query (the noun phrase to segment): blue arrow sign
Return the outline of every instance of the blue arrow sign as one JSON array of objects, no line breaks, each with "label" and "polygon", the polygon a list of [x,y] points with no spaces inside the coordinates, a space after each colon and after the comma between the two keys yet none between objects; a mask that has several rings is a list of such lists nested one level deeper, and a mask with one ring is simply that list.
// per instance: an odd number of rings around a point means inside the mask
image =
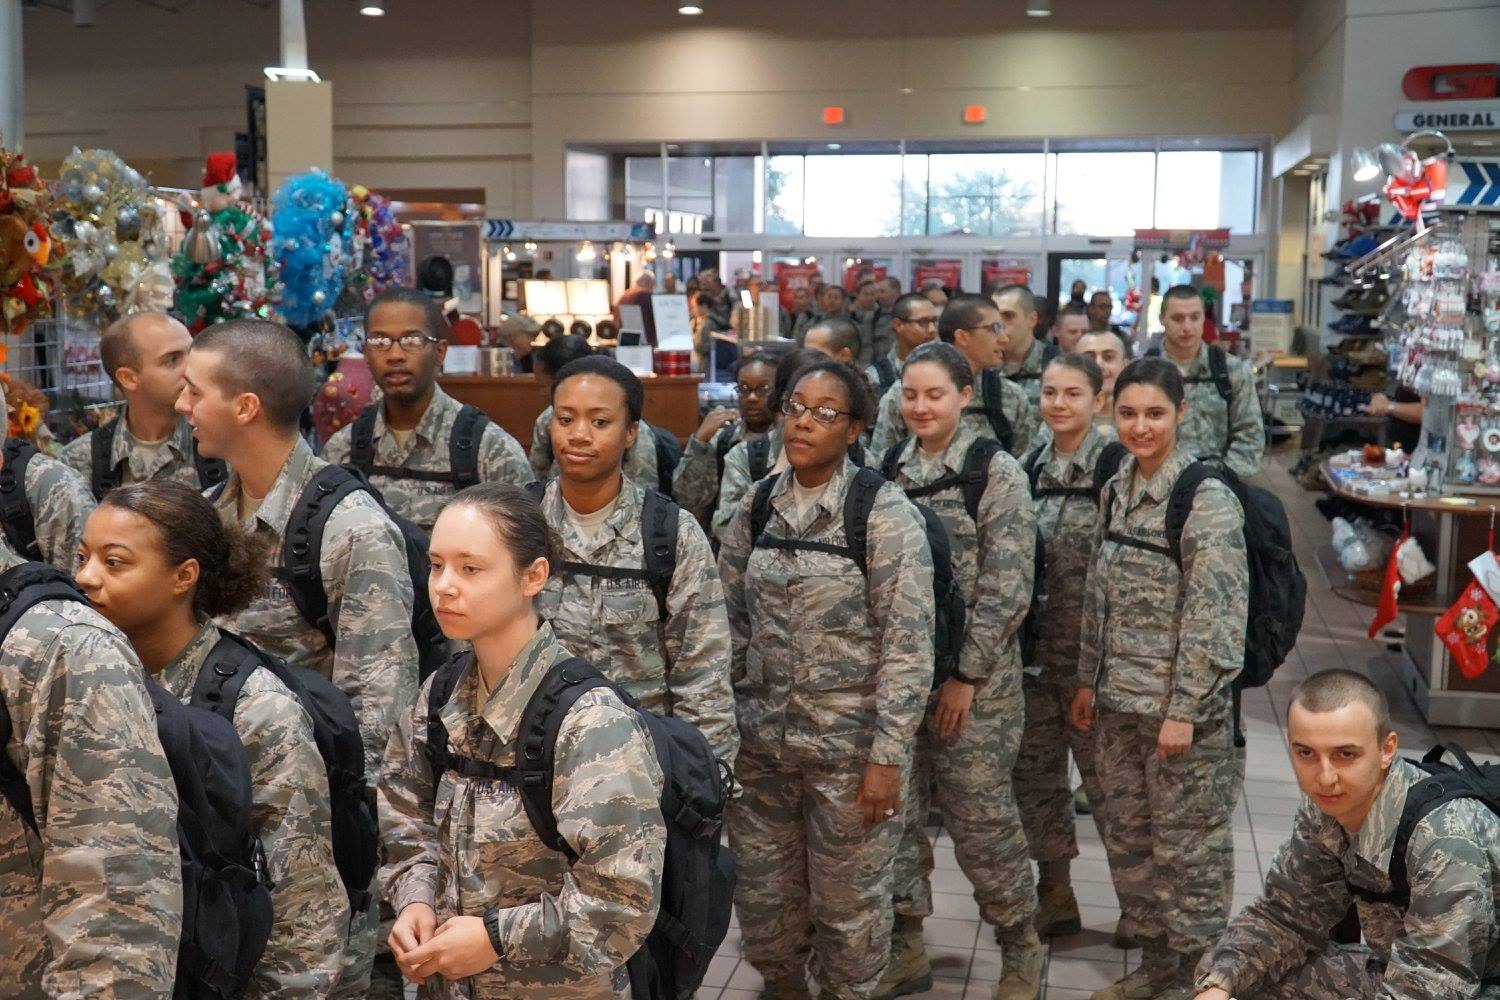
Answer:
[{"label": "blue arrow sign", "polygon": [[1461,161],[1453,164],[1442,207],[1450,209],[1478,209],[1495,210],[1500,209],[1500,161]]}]

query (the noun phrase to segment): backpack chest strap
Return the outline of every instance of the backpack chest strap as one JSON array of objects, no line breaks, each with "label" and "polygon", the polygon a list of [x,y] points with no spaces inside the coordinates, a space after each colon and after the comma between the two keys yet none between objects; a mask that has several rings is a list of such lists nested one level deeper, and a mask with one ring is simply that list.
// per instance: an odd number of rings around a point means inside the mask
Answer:
[{"label": "backpack chest strap", "polygon": [[397,466],[374,465],[368,470],[368,475],[400,480],[447,483],[452,484],[457,476],[452,472],[420,470]]},{"label": "backpack chest strap", "polygon": [[1151,552],[1175,560],[1175,554],[1169,546],[1148,542],[1111,530],[1106,533],[1106,539],[1117,544]]}]

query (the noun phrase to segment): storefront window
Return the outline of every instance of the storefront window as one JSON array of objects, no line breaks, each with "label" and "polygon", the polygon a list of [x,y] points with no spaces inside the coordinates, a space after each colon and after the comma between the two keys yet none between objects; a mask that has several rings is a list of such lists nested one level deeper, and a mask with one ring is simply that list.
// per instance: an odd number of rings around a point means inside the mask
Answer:
[{"label": "storefront window", "polygon": [[1044,156],[1039,153],[960,153],[928,155],[926,214],[926,235],[969,234],[999,236],[1032,236],[1041,233]]},{"label": "storefront window", "polygon": [[625,204],[627,218],[631,221],[645,220],[647,208],[659,211],[664,208],[662,182],[662,162],[659,156],[634,156],[625,158]]},{"label": "storefront window", "polygon": [[1052,232],[1069,235],[1131,235],[1136,228],[1150,228],[1153,224],[1153,201],[1156,154],[1151,152],[1065,152],[1052,155]]},{"label": "storefront window", "polygon": [[804,158],[798,155],[769,156],[765,177],[764,212],[764,231],[769,234],[801,234],[803,226]]},{"label": "storefront window", "polygon": [[805,156],[806,187],[804,235],[814,237],[874,237],[900,235],[900,213],[901,157],[897,155],[853,155],[821,154]]},{"label": "storefront window", "polygon": [[1251,233],[1255,231],[1260,157],[1257,151],[1162,151],[1158,156],[1154,226],[1161,228],[1213,229],[1226,227],[1233,233]]}]

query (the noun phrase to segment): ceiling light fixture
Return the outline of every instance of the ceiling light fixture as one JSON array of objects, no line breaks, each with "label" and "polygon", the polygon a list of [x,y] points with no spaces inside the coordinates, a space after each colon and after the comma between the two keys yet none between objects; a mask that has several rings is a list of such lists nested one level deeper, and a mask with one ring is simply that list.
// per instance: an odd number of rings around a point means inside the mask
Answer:
[{"label": "ceiling light fixture", "polygon": [[1353,151],[1352,157],[1353,165],[1353,179],[1358,182],[1367,182],[1375,179],[1380,175],[1381,169],[1380,164],[1374,152],[1366,147],[1356,147]]},{"label": "ceiling light fixture", "polygon": [[282,66],[267,66],[262,69],[267,80],[281,81],[321,82],[320,76],[314,71],[308,68],[302,68]]},{"label": "ceiling light fixture", "polygon": [[383,0],[365,0],[360,6],[359,11],[361,15],[375,17],[384,16],[386,12]]},{"label": "ceiling light fixture", "polygon": [[1026,14],[1031,17],[1049,17],[1052,13],[1052,0],[1027,0],[1026,9]]},{"label": "ceiling light fixture", "polygon": [[683,2],[677,4],[677,11],[680,15],[691,16],[697,16],[704,13],[704,7],[701,3]]}]

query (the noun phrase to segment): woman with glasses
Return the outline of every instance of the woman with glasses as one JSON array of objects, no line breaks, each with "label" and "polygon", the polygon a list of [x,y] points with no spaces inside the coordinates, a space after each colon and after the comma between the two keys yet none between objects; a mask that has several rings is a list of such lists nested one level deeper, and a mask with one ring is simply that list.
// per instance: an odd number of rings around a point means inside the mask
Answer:
[{"label": "woman with glasses", "polygon": [[766,979],[769,995],[780,1000],[809,997],[808,964],[824,998],[874,997],[888,955],[892,864],[903,826],[902,800],[912,747],[932,679],[932,564],[920,515],[899,489],[851,461],[847,453],[872,417],[873,406],[864,377],[846,365],[823,359],[799,371],[781,403],[786,469],[763,480],[736,511],[719,558],[734,641],[734,680],[743,747],[735,772],[744,790],[731,815],[729,833],[739,866],[736,901],[747,957]]},{"label": "woman with glasses", "polygon": [[552,382],[551,444],[559,462],[560,476],[543,488],[541,504],[559,561],[536,605],[567,649],[595,664],[647,709],[695,723],[719,755],[732,764],[738,744],[730,679],[730,643],[721,588],[706,536],[694,518],[664,495],[642,488],[623,474],[622,459],[639,434],[645,388],[634,374],[614,360],[593,355],[564,365]]},{"label": "woman with glasses", "polygon": [[879,993],[899,996],[931,988],[931,968],[922,942],[922,920],[932,912],[930,877],[935,862],[925,831],[930,783],[934,788],[960,867],[972,883],[982,919],[993,926],[1002,950],[1004,976],[994,994],[1000,1000],[1035,1000],[1045,955],[1034,927],[1034,881],[1011,780],[1024,726],[1022,668],[1016,638],[1031,601],[1036,526],[1026,479],[1018,463],[992,439],[980,436],[961,419],[973,396],[973,373],[962,353],[949,343],[918,346],[904,364],[901,386],[902,415],[913,436],[895,445],[882,462],[886,477],[937,514],[948,534],[953,572],[968,610],[962,649],[956,668],[929,697],[918,736],[895,882],[896,923],[891,959]]},{"label": "woman with glasses", "polygon": [[[349,425],[335,432],[323,446],[322,457],[329,463],[356,467],[368,478],[394,510],[430,533],[443,503],[468,482],[456,474],[453,458],[468,448],[473,454],[473,481],[496,481],[524,485],[533,478],[524,450],[509,433],[474,408],[461,405],[437,386],[448,345],[442,334],[447,326],[437,305],[415,288],[396,286],[381,293],[366,307],[364,356],[382,396]],[[455,431],[462,435],[463,448],[455,448]]]},{"label": "woman with glasses", "polygon": [[740,442],[764,437],[774,429],[775,419],[768,402],[775,374],[776,357],[760,351],[744,360],[736,373],[738,410],[717,409],[707,415],[696,432],[689,439],[683,457],[673,476],[673,497],[680,505],[701,514],[705,524],[710,523],[717,506],[720,487],[729,453]]},{"label": "woman with glasses", "polygon": [[1121,1000],[1142,996],[1193,997],[1197,961],[1226,929],[1234,880],[1230,816],[1244,778],[1233,744],[1231,684],[1243,664],[1249,586],[1241,507],[1230,488],[1217,478],[1204,479],[1195,488],[1180,540],[1168,538],[1167,513],[1178,478],[1196,466],[1192,453],[1179,445],[1177,434],[1187,409],[1182,376],[1175,363],[1148,357],[1131,363],[1116,379],[1114,409],[1118,437],[1130,453],[1103,491],[1083,600],[1078,685],[1070,710],[1074,727],[1093,734],[1100,799],[1095,801],[1123,918],[1141,930],[1143,963],[1120,982],[1094,994],[1095,1000]]}]

